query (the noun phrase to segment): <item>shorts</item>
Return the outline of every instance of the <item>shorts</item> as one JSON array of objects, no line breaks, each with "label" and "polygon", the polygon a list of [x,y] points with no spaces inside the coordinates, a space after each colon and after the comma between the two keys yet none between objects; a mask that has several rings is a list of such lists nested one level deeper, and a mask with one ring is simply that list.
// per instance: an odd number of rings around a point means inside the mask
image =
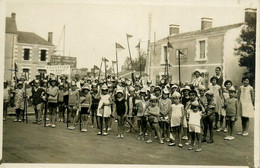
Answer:
[{"label": "shorts", "polygon": [[180,127],[181,128],[180,126],[173,126],[175,127],[170,127],[170,131],[173,132],[180,132],[181,131]]},{"label": "shorts", "polygon": [[235,117],[233,116],[226,116],[226,120],[229,121],[229,120],[232,121],[236,121]]},{"label": "shorts", "polygon": [[90,114],[89,111],[89,107],[82,107],[81,110],[81,114],[85,114],[89,115]]},{"label": "shorts", "polygon": [[192,124],[189,124],[189,132],[201,133],[202,131],[201,130],[201,126],[196,125]]},{"label": "shorts", "polygon": [[58,104],[56,103],[48,103],[48,108],[57,108]]}]

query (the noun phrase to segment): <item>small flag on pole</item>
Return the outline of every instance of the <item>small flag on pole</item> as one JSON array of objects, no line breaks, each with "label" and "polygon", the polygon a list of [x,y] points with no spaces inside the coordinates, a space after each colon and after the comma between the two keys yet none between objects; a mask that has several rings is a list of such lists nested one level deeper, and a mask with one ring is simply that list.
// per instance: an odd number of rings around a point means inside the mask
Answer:
[{"label": "small flag on pole", "polygon": [[116,48],[119,49],[125,49],[123,46],[118,43],[116,43]]},{"label": "small flag on pole", "polygon": [[95,64],[94,67],[94,69],[99,70],[100,70],[99,67],[98,68]]},{"label": "small flag on pole", "polygon": [[127,35],[127,39],[128,38],[134,37],[132,35],[126,34]]},{"label": "small flag on pole", "polygon": [[173,47],[169,41],[168,43],[168,48],[174,49],[173,48]]},{"label": "small flag on pole", "polygon": [[140,40],[136,47],[137,48],[141,49],[140,48]]},{"label": "small flag on pole", "polygon": [[178,51],[180,55],[184,55],[183,51],[182,53],[181,50],[178,50]]},{"label": "small flag on pole", "polygon": [[103,61],[108,62],[108,61],[104,56]]}]

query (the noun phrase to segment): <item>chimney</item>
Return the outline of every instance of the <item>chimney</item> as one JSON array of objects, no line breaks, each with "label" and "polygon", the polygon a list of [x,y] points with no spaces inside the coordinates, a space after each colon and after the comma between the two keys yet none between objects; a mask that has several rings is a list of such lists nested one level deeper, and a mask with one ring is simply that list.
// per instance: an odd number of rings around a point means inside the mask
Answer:
[{"label": "chimney", "polygon": [[202,19],[201,17],[201,30],[209,29],[212,28],[212,18],[203,17]]},{"label": "chimney", "polygon": [[53,37],[53,32],[48,32],[48,42],[52,43]]},{"label": "chimney", "polygon": [[245,11],[245,22],[248,23],[251,21],[256,22],[256,8],[246,8]]},{"label": "chimney", "polygon": [[15,20],[16,18],[16,13],[12,13],[11,16],[11,18]]},{"label": "chimney", "polygon": [[172,35],[180,33],[179,32],[179,25],[174,24],[170,24],[169,27],[169,35]]}]

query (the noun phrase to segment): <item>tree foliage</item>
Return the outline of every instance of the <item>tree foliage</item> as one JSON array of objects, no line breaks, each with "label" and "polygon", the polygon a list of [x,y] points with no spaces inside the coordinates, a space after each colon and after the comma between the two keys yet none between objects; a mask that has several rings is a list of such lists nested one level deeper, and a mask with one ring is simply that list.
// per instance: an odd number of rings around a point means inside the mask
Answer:
[{"label": "tree foliage", "polygon": [[241,31],[241,33],[238,39],[237,40],[239,45],[236,49],[235,47],[235,54],[239,56],[240,56],[239,65],[239,66],[246,67],[248,71],[243,75],[247,75],[249,77],[252,84],[254,83],[255,73],[255,61],[256,55],[255,57],[256,37],[256,17],[250,17],[252,18],[248,19],[247,24]]},{"label": "tree foliage", "polygon": [[[136,71],[140,71],[140,67],[141,67],[141,71],[144,71],[145,69],[146,63],[145,54],[144,52],[141,56],[136,58],[132,60],[133,64],[133,67],[132,67],[130,57],[127,57],[122,68],[124,70],[131,70],[133,68]],[[140,62],[141,60],[141,64],[140,66]]]}]

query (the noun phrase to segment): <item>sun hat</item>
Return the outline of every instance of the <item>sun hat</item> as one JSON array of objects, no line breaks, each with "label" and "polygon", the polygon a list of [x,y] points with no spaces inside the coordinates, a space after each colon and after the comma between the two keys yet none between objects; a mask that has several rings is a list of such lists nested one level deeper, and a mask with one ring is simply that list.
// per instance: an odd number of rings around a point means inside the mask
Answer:
[{"label": "sun hat", "polygon": [[172,95],[173,98],[180,98],[181,96],[182,95],[178,92],[174,92]]}]

